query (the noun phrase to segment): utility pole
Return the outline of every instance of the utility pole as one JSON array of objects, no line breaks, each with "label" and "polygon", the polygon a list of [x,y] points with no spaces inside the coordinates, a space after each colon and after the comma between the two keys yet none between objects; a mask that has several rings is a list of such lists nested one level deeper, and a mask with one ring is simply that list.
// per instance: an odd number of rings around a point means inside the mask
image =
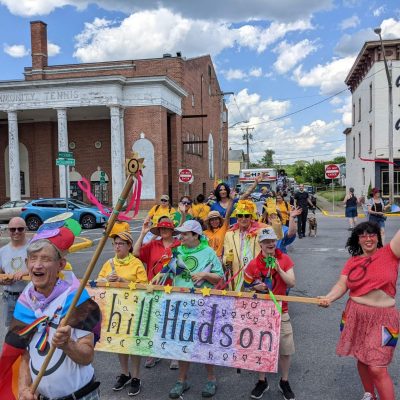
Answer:
[{"label": "utility pole", "polygon": [[219,93],[220,99],[220,128],[218,144],[219,167],[219,179],[225,179],[225,176],[223,176],[223,137],[224,115],[224,96],[229,95],[234,95],[234,92],[223,92],[223,91]]},{"label": "utility pole", "polygon": [[250,168],[249,148],[249,139],[253,139],[252,135],[248,132],[254,130],[254,128],[244,127],[246,128],[240,128],[244,131],[246,131],[246,132],[243,136],[243,140],[246,140],[246,149],[247,159],[246,164],[247,162],[247,168]]}]

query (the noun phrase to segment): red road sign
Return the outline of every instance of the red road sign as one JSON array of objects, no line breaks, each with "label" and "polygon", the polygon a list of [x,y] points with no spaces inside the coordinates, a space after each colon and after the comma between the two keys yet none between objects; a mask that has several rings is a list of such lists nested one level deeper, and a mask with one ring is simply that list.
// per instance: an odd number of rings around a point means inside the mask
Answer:
[{"label": "red road sign", "polygon": [[184,183],[191,183],[193,179],[193,174],[191,169],[179,169],[179,182]]},{"label": "red road sign", "polygon": [[340,170],[339,165],[335,164],[327,164],[329,165],[325,165],[325,178],[328,179],[335,179],[339,177],[340,175]]}]

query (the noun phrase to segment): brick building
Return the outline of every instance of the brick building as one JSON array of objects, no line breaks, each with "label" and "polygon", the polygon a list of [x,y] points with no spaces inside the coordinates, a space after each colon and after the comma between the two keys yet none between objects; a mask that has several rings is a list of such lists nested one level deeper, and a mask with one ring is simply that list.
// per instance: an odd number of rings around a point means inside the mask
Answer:
[{"label": "brick building", "polygon": [[[213,187],[215,178],[227,178],[227,112],[210,55],[186,59],[178,52],[175,57],[164,53],[163,58],[49,66],[47,52],[47,25],[40,21],[33,21],[31,25],[31,44],[32,66],[24,69],[25,80],[0,82],[0,148],[3,153],[0,160],[0,202],[10,199],[66,196],[66,181],[70,183],[70,196],[86,200],[76,185],[81,176],[91,181],[92,192],[104,203],[115,204],[125,180],[124,161],[134,149],[145,157],[144,184],[141,203],[145,209],[156,201],[162,193],[169,193],[175,204],[184,193],[194,196],[200,193],[207,194]],[[72,151],[77,164],[66,172],[64,167],[55,166],[58,151]],[[178,182],[179,168],[193,168],[194,181],[190,186]]]}]

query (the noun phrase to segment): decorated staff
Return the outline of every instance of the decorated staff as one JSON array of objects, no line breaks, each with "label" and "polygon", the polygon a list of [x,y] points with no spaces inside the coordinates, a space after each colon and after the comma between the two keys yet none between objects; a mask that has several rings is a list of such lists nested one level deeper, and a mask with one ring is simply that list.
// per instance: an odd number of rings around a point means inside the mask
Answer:
[{"label": "decorated staff", "polygon": [[[81,296],[100,255],[104,247],[115,222],[119,215],[120,211],[128,197],[136,180],[137,183],[133,194],[133,198],[137,198],[140,197],[141,182],[141,172],[143,161],[143,159],[138,159],[134,154],[134,157],[126,161],[126,167],[128,176],[123,190],[111,215],[106,229],[95,251],[79,286],[76,291],[74,296],[70,303],[68,311],[60,324],[60,327],[66,327],[69,321],[72,316],[74,309],[78,303]],[[45,360],[44,361],[37,376],[30,389],[30,393],[35,393],[43,376],[44,375],[56,349],[55,343],[53,344],[50,349]],[[138,201],[134,209],[138,210]]]}]

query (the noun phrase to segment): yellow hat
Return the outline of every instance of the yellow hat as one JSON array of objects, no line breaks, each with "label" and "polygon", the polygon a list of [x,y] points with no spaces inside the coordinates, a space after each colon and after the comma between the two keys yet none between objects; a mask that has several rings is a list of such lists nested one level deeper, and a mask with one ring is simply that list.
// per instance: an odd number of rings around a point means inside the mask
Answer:
[{"label": "yellow hat", "polygon": [[233,213],[232,212],[232,217],[235,217],[239,214],[247,214],[252,216],[252,219],[256,220],[257,216],[256,212],[257,210],[256,206],[252,201],[248,200],[239,200]]},{"label": "yellow hat", "polygon": [[264,209],[268,214],[268,215],[273,214],[277,214],[276,198],[268,198],[267,199],[263,207]]}]

